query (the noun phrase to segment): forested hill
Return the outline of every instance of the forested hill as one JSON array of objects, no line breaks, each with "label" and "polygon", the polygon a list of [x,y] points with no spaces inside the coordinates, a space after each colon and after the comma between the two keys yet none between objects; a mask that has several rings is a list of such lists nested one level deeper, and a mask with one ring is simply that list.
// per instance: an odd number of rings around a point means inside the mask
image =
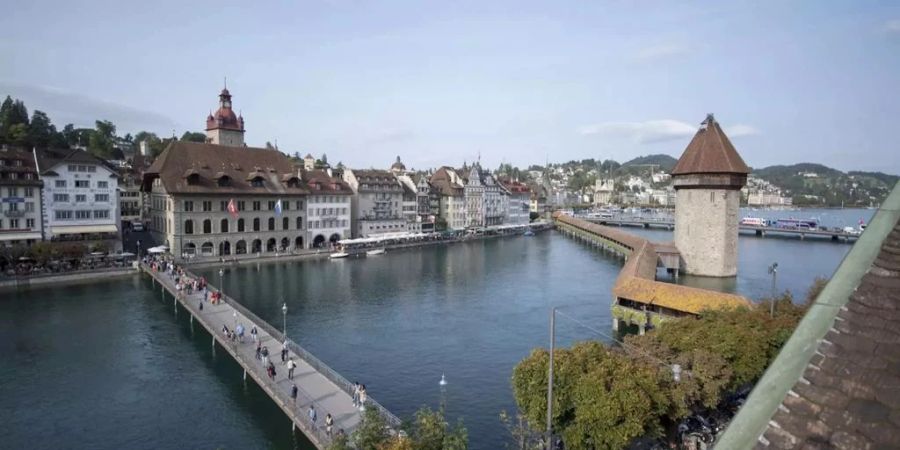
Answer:
[{"label": "forested hill", "polygon": [[622,165],[623,167],[632,166],[638,166],[657,165],[659,170],[669,172],[673,169],[677,161],[677,159],[669,155],[663,154],[654,154],[650,155],[635,158],[626,162]]},{"label": "forested hill", "polygon": [[879,204],[888,194],[900,177],[879,172],[850,171],[846,173],[820,164],[810,163],[800,163],[792,165],[777,165],[752,170],[752,175],[765,180],[784,190],[793,197],[795,205],[845,206]]}]

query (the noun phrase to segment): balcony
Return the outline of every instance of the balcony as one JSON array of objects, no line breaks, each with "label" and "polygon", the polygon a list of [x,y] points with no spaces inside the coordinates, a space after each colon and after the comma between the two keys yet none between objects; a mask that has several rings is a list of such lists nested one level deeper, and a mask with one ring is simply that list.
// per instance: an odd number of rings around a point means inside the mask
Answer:
[{"label": "balcony", "polygon": [[19,210],[6,210],[8,211],[4,211],[4,213],[5,217],[12,218],[19,218],[24,217],[25,213],[25,211]]}]

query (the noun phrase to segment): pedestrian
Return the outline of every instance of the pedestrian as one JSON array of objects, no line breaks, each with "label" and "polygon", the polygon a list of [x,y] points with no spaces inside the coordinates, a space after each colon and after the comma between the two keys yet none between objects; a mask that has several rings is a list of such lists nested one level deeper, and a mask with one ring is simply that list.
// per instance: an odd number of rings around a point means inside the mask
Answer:
[{"label": "pedestrian", "polygon": [[286,338],[283,342],[281,352],[281,360],[283,365],[287,362],[288,350],[287,342]]},{"label": "pedestrian", "polygon": [[262,361],[264,366],[268,366],[269,362],[268,357],[269,353],[267,347],[264,346],[261,351],[262,357]]},{"label": "pedestrian", "polygon": [[330,413],[327,413],[325,419],[326,433],[330,438],[332,434],[333,420],[333,419]]},{"label": "pedestrian", "polygon": [[261,344],[259,343],[257,343],[255,354],[255,356],[257,360],[261,360]]},{"label": "pedestrian", "polygon": [[204,290],[204,295],[203,300],[204,302],[208,300],[208,291],[206,290]]},{"label": "pedestrian", "polygon": [[352,393],[352,400],[354,408],[359,406],[359,393],[360,385],[357,381],[356,383],[355,381]]},{"label": "pedestrian", "polygon": [[367,397],[367,393],[365,385],[364,384],[360,386],[359,399],[359,405],[360,411],[364,411],[365,409],[365,405]]},{"label": "pedestrian", "polygon": [[198,307],[201,312],[203,309],[203,302],[201,302],[203,301],[199,302]]},{"label": "pedestrian", "polygon": [[254,325],[251,329],[250,333],[252,338],[254,342],[257,342],[258,340],[258,332],[256,326]]},{"label": "pedestrian", "polygon": [[308,412],[308,416],[313,425],[314,426],[315,426],[317,417],[316,411],[313,405],[310,405]]},{"label": "pedestrian", "polygon": [[288,373],[288,378],[292,380],[293,378],[294,371],[297,365],[296,364],[293,359],[294,358],[290,358],[287,363]]},{"label": "pedestrian", "polygon": [[296,404],[296,400],[298,392],[298,388],[295,383],[294,385],[292,385],[292,386],[290,395],[294,404]]}]

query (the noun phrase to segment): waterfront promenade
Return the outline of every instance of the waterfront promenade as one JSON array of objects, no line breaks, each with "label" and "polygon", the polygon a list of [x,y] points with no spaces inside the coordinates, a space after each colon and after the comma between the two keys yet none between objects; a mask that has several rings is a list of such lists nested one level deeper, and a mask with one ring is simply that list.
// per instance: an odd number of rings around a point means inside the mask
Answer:
[{"label": "waterfront promenade", "polygon": [[[350,383],[293,342],[289,341],[289,355],[297,364],[292,380],[288,380],[288,368],[281,364],[282,333],[224,294],[224,301],[218,304],[203,301],[204,293],[183,294],[176,291],[174,280],[168,275],[152,270],[145,264],[142,268],[161,288],[161,297],[165,301],[171,298],[177,313],[178,304],[191,314],[191,326],[195,320],[208,331],[212,338],[214,352],[217,342],[244,370],[244,380],[251,377],[290,419],[294,427],[299,428],[317,448],[322,449],[329,447],[332,438],[326,434],[324,424],[325,416],[330,413],[334,420],[333,436],[341,430],[348,435],[360,424],[362,413],[358,408],[353,406]],[[252,339],[248,331],[255,325],[259,333],[258,338],[263,347],[268,347],[270,360],[275,364],[277,374],[273,380],[269,378],[263,365],[255,356],[256,343]],[[245,327],[244,342],[231,341],[222,331],[224,326],[233,331],[238,323]],[[366,408],[377,408],[392,426],[397,427],[400,421],[369,397]],[[307,413],[310,405],[314,405],[317,415],[316,425],[310,422]],[[295,383],[298,388],[298,398],[294,402],[290,396],[291,388]],[[209,286],[211,293],[216,291],[215,287]]]}]

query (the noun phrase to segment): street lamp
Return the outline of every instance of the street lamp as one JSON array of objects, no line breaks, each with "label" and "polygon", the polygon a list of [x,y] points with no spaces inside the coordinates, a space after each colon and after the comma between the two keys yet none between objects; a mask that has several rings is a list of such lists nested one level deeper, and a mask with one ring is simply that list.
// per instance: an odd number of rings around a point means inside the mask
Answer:
[{"label": "street lamp", "polygon": [[287,338],[286,331],[286,316],[288,308],[287,307],[286,303],[283,303],[282,309],[283,315],[283,339],[286,343]]},{"label": "street lamp", "polygon": [[220,295],[221,293],[224,298],[224,288],[223,281],[224,269],[220,269],[219,272],[220,281],[219,285],[219,289]]},{"label": "street lamp", "polygon": [[774,261],[771,266],[768,267],[768,273],[772,275],[772,288],[771,295],[770,316],[774,318],[776,295],[776,289],[777,273],[778,263]]}]

